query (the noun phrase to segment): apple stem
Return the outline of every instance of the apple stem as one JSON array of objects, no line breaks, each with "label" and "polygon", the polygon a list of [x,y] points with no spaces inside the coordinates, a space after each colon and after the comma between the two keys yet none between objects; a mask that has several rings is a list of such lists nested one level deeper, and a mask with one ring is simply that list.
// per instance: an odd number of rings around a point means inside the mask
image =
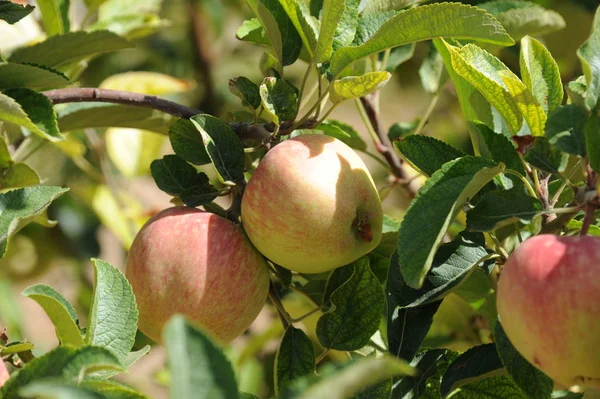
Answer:
[{"label": "apple stem", "polygon": [[588,234],[589,229],[593,222],[595,218],[595,212],[598,206],[591,202],[586,204],[584,220],[583,221],[582,227],[580,233],[581,236],[584,236]]},{"label": "apple stem", "polygon": [[271,280],[269,288],[268,296],[271,302],[272,302],[276,309],[284,329],[286,329],[294,323],[292,319],[283,306],[279,297],[279,295],[272,281]]}]

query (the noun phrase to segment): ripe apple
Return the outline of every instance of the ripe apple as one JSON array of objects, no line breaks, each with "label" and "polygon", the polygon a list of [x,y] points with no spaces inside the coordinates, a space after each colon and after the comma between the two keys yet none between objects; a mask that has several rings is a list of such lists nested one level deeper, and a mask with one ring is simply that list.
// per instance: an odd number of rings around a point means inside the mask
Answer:
[{"label": "ripe apple", "polygon": [[309,134],[289,139],[276,146],[263,158],[249,181],[242,200],[242,223],[249,237],[258,250],[273,262],[293,271],[304,273],[321,273],[348,264],[367,254],[377,246],[381,239],[383,213],[380,199],[371,175],[362,160],[350,147],[338,140],[325,135]]},{"label": "ripe apple", "polygon": [[138,233],[129,251],[125,274],[132,286],[139,311],[139,330],[156,341],[160,343],[162,327],[174,313],[181,313],[190,321],[221,342],[229,342],[244,332],[254,320],[265,303],[269,285],[269,271],[265,260],[249,241],[239,226],[217,215],[186,207],[174,207],[165,210],[151,218]]},{"label": "ripe apple", "polygon": [[498,286],[497,305],[499,316],[507,336],[518,351],[530,362],[560,384],[569,387],[576,385],[582,388],[600,388],[600,357],[597,352],[600,345],[600,238],[588,236],[560,237],[553,235],[539,235],[524,242],[510,256],[502,271]]}]

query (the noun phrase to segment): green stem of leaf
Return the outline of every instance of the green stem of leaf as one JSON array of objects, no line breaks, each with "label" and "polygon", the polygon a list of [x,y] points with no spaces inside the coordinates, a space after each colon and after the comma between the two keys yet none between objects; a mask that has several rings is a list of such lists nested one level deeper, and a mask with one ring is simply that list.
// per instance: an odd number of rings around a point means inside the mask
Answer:
[{"label": "green stem of leaf", "polygon": [[391,168],[390,168],[389,164],[384,161],[376,155],[368,151],[362,151],[360,152],[368,156],[375,161],[386,170],[386,171],[391,172]]},{"label": "green stem of leaf", "polygon": [[387,49],[384,51],[384,55],[381,64],[381,70],[384,71],[386,70],[389,60],[391,52],[391,49]]},{"label": "green stem of leaf", "polygon": [[330,350],[328,349],[326,349],[316,358],[315,363],[315,364],[319,364],[321,361],[325,359],[328,354]]},{"label": "green stem of leaf", "polygon": [[421,134],[423,129],[431,115],[437,104],[440,97],[440,93],[438,90],[432,97],[428,106],[428,107],[425,112],[413,134]]},{"label": "green stem of leaf", "polygon": [[371,138],[377,147],[382,145],[382,144],[371,122],[361,101],[357,98],[355,101],[356,106],[363,121]]},{"label": "green stem of leaf", "polygon": [[291,319],[291,322],[294,323],[300,322],[305,319],[322,310],[323,310],[323,306],[320,306],[318,307],[299,317],[294,319]]},{"label": "green stem of leaf", "polygon": [[[312,69],[313,62],[311,60],[311,63],[307,66],[306,71],[303,77],[298,97],[298,105],[299,105],[301,104],[303,97],[308,78]],[[299,110],[299,106],[298,106],[298,110]],[[320,77],[317,78],[320,79]]]},{"label": "green stem of leaf", "polygon": [[[538,198],[538,194],[531,185],[529,181],[523,176],[519,173],[515,171],[510,169],[506,169],[504,172],[505,174],[512,175],[520,179],[524,184],[533,198]],[[538,175],[537,174],[534,170],[534,175]],[[538,188],[539,186],[539,178],[538,180]]]},{"label": "green stem of leaf", "polygon": [[490,238],[492,239],[496,246],[496,248],[497,250],[504,259],[508,259],[509,255],[505,249],[503,247],[501,243],[495,235],[496,234],[489,233]]}]

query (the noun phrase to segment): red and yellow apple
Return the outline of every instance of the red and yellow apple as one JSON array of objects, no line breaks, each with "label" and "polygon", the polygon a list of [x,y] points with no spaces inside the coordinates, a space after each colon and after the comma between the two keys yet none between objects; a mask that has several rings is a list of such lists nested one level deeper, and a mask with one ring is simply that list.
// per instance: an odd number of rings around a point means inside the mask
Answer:
[{"label": "red and yellow apple", "polygon": [[553,235],[539,235],[524,242],[510,256],[502,271],[498,286],[497,299],[498,313],[506,334],[516,349],[530,362],[560,384],[567,387],[576,386],[583,388],[600,388],[600,357],[597,352],[600,347],[600,238],[591,236],[561,237]]},{"label": "red and yellow apple", "polygon": [[265,260],[249,241],[239,226],[217,215],[186,207],[175,207],[163,211],[151,218],[138,233],[129,251],[125,274],[132,286],[139,311],[139,330],[156,341],[160,343],[162,327],[174,313],[181,313],[191,322],[221,342],[228,342],[240,335],[251,325],[265,303],[269,284],[269,270]]},{"label": "red and yellow apple", "polygon": [[367,254],[377,246],[381,239],[383,213],[380,199],[371,175],[362,160],[350,147],[338,140],[325,135],[309,134],[295,137],[279,144],[266,154],[249,181],[242,200],[242,223],[251,241],[262,254],[275,263],[296,272],[307,273],[320,273],[348,264]]}]

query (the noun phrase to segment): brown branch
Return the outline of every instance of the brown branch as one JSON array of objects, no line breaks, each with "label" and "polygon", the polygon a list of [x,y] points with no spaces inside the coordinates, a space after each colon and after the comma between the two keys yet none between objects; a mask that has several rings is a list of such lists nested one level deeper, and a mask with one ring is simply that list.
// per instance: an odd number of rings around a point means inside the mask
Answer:
[{"label": "brown branch", "polygon": [[42,93],[54,104],[70,103],[77,102],[99,102],[114,103],[144,107],[158,110],[180,118],[189,118],[203,112],[198,110],[154,96],[144,94],[121,91],[96,88],[67,88],[47,91]]},{"label": "brown branch", "polygon": [[391,168],[393,174],[399,183],[406,191],[411,198],[415,198],[418,188],[413,183],[414,180],[409,177],[404,166],[403,160],[394,152],[393,145],[382,126],[378,111],[376,108],[376,98],[378,91],[374,94],[362,97],[360,99],[374,130],[378,137],[380,142],[376,143],[377,151],[384,157]]}]

